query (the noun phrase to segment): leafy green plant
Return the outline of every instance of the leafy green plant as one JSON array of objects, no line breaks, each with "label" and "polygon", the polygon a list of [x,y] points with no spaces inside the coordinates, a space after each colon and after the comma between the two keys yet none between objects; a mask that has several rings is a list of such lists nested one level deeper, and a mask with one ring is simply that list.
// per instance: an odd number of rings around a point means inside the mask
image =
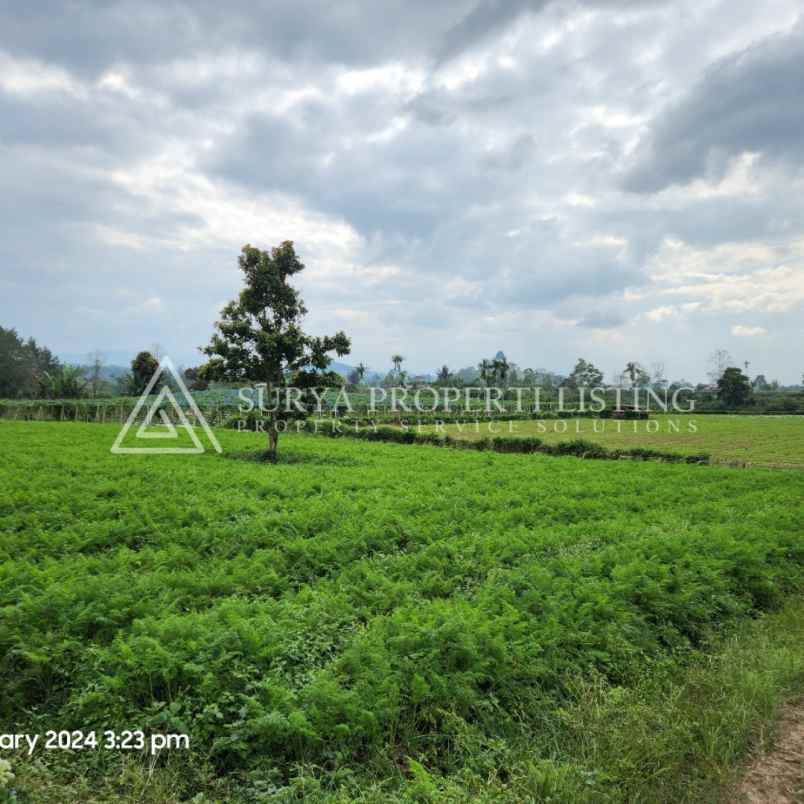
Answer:
[{"label": "leafy green plant", "polygon": [[[189,460],[165,454],[130,460],[108,453],[117,428],[103,424],[0,422],[0,531],[0,716],[19,731],[40,731],[44,722],[65,728],[131,728],[189,733],[195,760],[226,778],[264,782],[279,796],[314,790],[322,799],[378,784],[376,801],[392,788],[403,796],[460,800],[507,772],[520,791],[559,798],[586,789],[612,791],[604,775],[555,750],[565,711],[580,695],[573,679],[597,679],[613,688],[631,689],[641,677],[663,667],[677,669],[717,631],[777,607],[804,588],[804,474],[756,470],[746,472],[632,460],[608,462],[497,452],[488,441],[459,450],[290,435],[279,463],[271,467],[208,453]],[[261,435],[221,431],[225,452],[259,453]],[[514,746],[527,744],[530,764],[508,765]],[[396,428],[393,439],[418,438]],[[595,446],[574,444],[568,454]]]}]

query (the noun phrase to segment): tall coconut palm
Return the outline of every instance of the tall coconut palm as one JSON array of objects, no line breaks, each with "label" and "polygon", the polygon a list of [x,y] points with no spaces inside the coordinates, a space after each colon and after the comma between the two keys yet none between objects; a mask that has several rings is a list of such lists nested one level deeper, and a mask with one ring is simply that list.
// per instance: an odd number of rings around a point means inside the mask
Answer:
[{"label": "tall coconut palm", "polygon": [[509,372],[510,366],[506,358],[504,356],[494,359],[492,365],[495,380],[499,379],[500,384],[504,386]]},{"label": "tall coconut palm", "polygon": [[480,374],[480,379],[485,385],[489,385],[489,381],[493,376],[493,369],[494,371],[493,363],[487,359],[483,359],[478,365],[478,369]]},{"label": "tall coconut palm", "polygon": [[622,376],[629,378],[631,388],[642,387],[650,382],[650,376],[638,362],[628,362]]}]

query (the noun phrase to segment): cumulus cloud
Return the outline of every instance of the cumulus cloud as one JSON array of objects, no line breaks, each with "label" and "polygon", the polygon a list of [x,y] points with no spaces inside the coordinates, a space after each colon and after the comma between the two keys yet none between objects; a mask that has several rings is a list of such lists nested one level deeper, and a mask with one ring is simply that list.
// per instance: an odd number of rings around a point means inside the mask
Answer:
[{"label": "cumulus cloud", "polygon": [[732,335],[739,337],[753,337],[767,335],[767,330],[760,326],[734,325],[731,329]]}]

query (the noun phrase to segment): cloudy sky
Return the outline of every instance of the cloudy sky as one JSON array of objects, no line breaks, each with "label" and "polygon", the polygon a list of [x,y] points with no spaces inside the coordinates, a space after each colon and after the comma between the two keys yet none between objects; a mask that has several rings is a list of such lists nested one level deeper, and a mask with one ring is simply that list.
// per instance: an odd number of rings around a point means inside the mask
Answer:
[{"label": "cloudy sky", "polygon": [[502,348],[517,364],[567,372],[578,356],[593,360],[609,375],[629,360],[664,363],[670,378],[702,379],[709,352],[722,347],[757,373],[796,383],[804,370],[804,21],[800,0],[743,0],[542,2],[538,0],[386,0],[267,3],[147,0],[98,2],[0,2],[0,322],[63,352],[130,353],[158,341],[178,362],[198,362],[196,347],[206,342],[219,309],[240,287],[236,256],[244,243],[266,247],[291,238],[308,267],[301,281],[314,334],[343,329],[353,337],[353,359],[385,371],[391,352],[401,351],[413,371],[470,365]]}]

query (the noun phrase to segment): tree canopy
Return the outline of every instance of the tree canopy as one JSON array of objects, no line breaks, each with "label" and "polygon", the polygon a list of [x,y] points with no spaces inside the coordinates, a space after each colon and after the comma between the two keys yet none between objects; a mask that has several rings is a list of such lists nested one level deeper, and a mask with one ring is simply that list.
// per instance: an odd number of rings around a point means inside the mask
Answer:
[{"label": "tree canopy", "polygon": [[591,363],[582,358],[579,358],[572,372],[567,379],[567,385],[572,388],[582,388],[596,387],[603,384],[603,373]]},{"label": "tree canopy", "polygon": [[132,361],[131,366],[131,394],[137,396],[141,395],[158,369],[159,365],[158,361],[154,355],[148,351],[140,351]]},{"label": "tree canopy", "polygon": [[25,342],[13,328],[7,329],[0,327],[0,398],[40,397],[49,395],[49,377],[58,373],[60,369],[60,361],[45,347],[40,347],[32,337]]},{"label": "tree canopy", "polygon": [[752,392],[750,380],[739,368],[733,367],[727,367],[717,382],[718,396],[726,405],[736,407],[745,404],[750,397]]}]

